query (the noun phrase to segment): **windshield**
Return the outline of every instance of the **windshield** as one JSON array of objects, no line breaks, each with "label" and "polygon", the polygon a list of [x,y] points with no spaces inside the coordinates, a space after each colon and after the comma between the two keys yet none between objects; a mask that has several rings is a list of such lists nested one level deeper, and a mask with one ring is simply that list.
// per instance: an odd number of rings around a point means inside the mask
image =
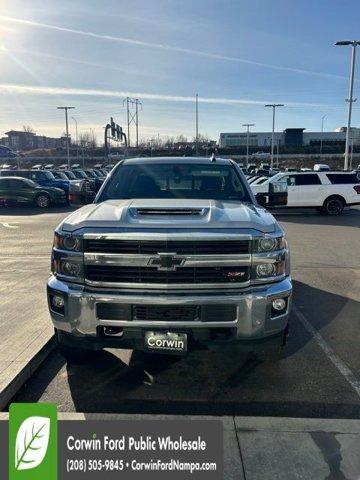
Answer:
[{"label": "windshield", "polygon": [[97,177],[97,176],[93,171],[87,170],[85,171],[84,171],[86,175],[92,178],[96,179]]},{"label": "windshield", "polygon": [[76,177],[72,171],[65,171],[64,173],[68,178],[68,179],[72,180],[76,180],[77,177]]},{"label": "windshield", "polygon": [[55,178],[52,172],[48,171],[45,171],[41,172],[44,177],[49,180],[54,180]]},{"label": "windshield", "polygon": [[232,165],[196,164],[149,164],[127,165],[120,166],[112,176],[98,200],[99,202],[110,199],[164,198],[204,199],[225,200],[243,201],[250,202],[250,197],[240,177]]},{"label": "windshield", "polygon": [[52,172],[55,178],[59,179],[68,180],[68,178],[64,172]]},{"label": "windshield", "polygon": [[79,170],[75,170],[77,171],[73,171],[73,175],[74,174],[76,178],[81,179],[86,179],[89,177],[84,173],[86,172]]}]

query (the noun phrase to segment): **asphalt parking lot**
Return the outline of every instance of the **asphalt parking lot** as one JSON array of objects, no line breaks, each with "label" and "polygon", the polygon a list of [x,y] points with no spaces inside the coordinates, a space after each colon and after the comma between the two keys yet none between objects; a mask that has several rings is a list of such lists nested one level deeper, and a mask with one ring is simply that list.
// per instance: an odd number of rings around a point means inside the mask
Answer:
[{"label": "asphalt parking lot", "polygon": [[[88,365],[68,365],[55,350],[13,400],[21,402],[41,401],[57,403],[60,411],[185,414],[285,416],[307,417],[359,418],[360,412],[360,220],[360,208],[353,208],[340,217],[325,217],[313,212],[276,213],[276,216],[286,231],[292,251],[292,274],[294,281],[294,308],[291,319],[290,337],[282,360],[276,363],[263,363],[232,348],[222,351],[205,351],[191,352],[185,357],[168,357],[110,350],[97,353]],[[0,285],[0,293],[5,293],[7,311],[28,308],[35,321],[38,310],[46,308],[44,283],[48,274],[53,229],[67,213],[64,208],[40,213],[32,209],[4,209],[0,209],[1,269],[4,274]],[[12,289],[5,289],[10,282]]]}]

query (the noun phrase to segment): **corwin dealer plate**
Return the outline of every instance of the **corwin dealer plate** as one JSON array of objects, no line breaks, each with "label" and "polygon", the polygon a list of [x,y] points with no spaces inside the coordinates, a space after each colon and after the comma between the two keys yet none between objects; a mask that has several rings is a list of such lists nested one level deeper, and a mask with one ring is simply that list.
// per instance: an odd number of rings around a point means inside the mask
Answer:
[{"label": "corwin dealer plate", "polygon": [[158,332],[147,331],[145,334],[145,349],[154,352],[158,351],[164,353],[174,353],[183,354],[187,352],[187,334],[182,333],[164,332]]}]

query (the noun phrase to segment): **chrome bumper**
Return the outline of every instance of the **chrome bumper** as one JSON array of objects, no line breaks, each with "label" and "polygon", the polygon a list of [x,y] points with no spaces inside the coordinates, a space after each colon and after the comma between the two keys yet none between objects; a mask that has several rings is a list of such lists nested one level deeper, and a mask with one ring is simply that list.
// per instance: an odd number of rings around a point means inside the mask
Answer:
[{"label": "chrome bumper", "polygon": [[[281,332],[287,327],[291,300],[292,287],[291,278],[287,277],[278,283],[250,287],[240,291],[205,293],[198,292],[185,294],[172,292],[164,293],[146,292],[110,293],[99,290],[91,291],[80,285],[69,284],[51,276],[48,282],[48,301],[50,295],[61,294],[65,300],[65,310],[63,315],[53,311],[49,300],[49,307],[52,320],[56,329],[76,336],[97,337],[99,333],[99,327],[121,327],[128,330],[179,329],[184,329],[195,331],[201,329],[216,329],[229,328],[234,330],[234,340],[252,340],[265,338]],[[232,321],[157,321],[101,320],[97,318],[96,305],[100,302],[104,302],[124,304],[183,305],[236,305],[236,318]],[[272,299],[288,297],[287,309],[282,315],[272,316]]]}]

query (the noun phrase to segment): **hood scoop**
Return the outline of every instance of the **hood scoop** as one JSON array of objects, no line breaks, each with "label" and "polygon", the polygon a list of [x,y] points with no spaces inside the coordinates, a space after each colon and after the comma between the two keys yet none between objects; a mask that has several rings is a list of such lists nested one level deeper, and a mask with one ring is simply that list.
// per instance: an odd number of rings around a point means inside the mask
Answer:
[{"label": "hood scoop", "polygon": [[160,208],[131,208],[132,213],[135,217],[140,216],[188,216],[186,217],[193,216],[203,216],[206,212],[206,208],[175,208],[171,207],[167,208],[162,207]]}]

